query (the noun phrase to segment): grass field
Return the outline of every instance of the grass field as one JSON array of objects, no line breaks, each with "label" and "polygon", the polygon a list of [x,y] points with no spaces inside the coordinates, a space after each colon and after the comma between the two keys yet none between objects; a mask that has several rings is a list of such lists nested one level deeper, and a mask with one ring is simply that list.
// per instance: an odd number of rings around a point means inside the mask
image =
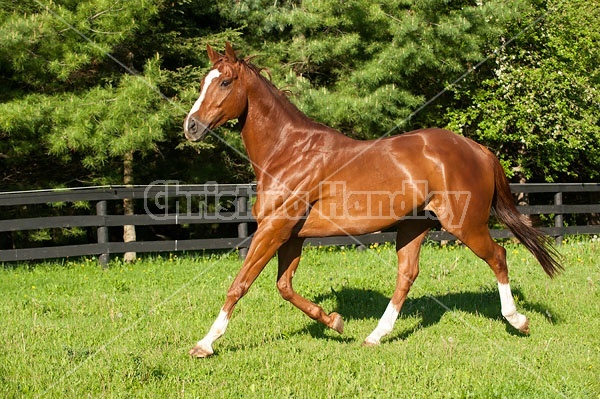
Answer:
[{"label": "grass field", "polygon": [[360,347],[363,340],[376,325],[392,293],[395,279],[395,252],[387,245],[360,252],[352,249],[306,249],[294,283],[297,291],[325,307],[326,311],[338,311],[346,320],[344,336],[324,328],[280,298],[274,283],[277,268],[273,260],[239,304],[225,336],[215,344],[215,356],[205,359],[191,359],[186,352],[207,332],[222,305],[226,291],[241,264],[235,255],[198,257],[178,255],[143,260],[131,266],[113,262],[109,270],[102,270],[93,259],[31,265],[6,265],[0,269],[0,317],[1,321],[0,398],[42,397],[57,398],[111,397],[120,398],[307,398],[350,397],[379,398],[596,398],[600,397],[600,242],[569,239],[560,249],[567,271],[552,281],[522,246],[507,245],[511,282],[518,309],[530,318],[531,336],[517,334],[501,317],[496,281],[486,265],[463,247],[424,246],[421,259],[421,271],[393,332],[379,347]]}]

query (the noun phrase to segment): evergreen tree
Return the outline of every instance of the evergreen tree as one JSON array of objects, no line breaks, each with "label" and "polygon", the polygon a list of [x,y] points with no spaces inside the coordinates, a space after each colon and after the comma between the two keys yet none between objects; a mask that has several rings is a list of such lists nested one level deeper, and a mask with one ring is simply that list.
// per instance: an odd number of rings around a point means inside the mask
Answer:
[{"label": "evergreen tree", "polygon": [[313,117],[350,135],[361,138],[379,137],[387,132],[398,133],[417,127],[437,125],[442,119],[441,115],[452,102],[451,96],[439,99],[434,106],[426,108],[410,121],[404,120],[417,108],[501,44],[501,38],[507,34],[507,27],[528,7],[525,1],[504,2],[500,1],[477,2],[473,1],[444,2],[439,0],[412,1],[394,0],[383,3],[374,3],[368,0],[336,1],[338,0],[271,2],[264,0],[235,2],[231,7],[230,18],[245,23],[244,51],[255,51],[265,56],[259,61],[271,67],[276,80],[284,82],[280,85],[291,87],[297,94],[295,100],[301,108]]},{"label": "evergreen tree", "polygon": [[[258,55],[257,64],[268,67],[277,86],[293,91],[293,101],[310,116],[357,138],[372,138],[427,126],[449,125],[491,147],[512,167],[521,167],[525,176],[548,175],[547,179],[593,176],[596,165],[587,159],[584,167],[576,165],[584,148],[590,151],[589,159],[597,159],[594,106],[597,102],[597,8],[594,2],[550,2],[549,9],[557,8],[538,30],[532,30],[475,73],[468,76],[453,97],[447,93],[406,121],[407,117],[545,11],[546,3],[531,0],[501,1],[392,0],[381,4],[363,0],[211,1],[159,0],[112,3],[105,0],[57,1],[41,7],[41,1],[1,1],[0,14],[0,167],[5,188],[26,188],[123,182],[124,157],[133,154],[133,170],[138,184],[162,178],[186,181],[247,181],[252,179],[239,136],[232,124],[220,129],[218,137],[196,145],[186,144],[181,134],[181,122],[196,96],[201,77],[209,67],[204,50],[207,42],[219,48],[229,39],[243,55]],[[545,135],[559,125],[561,130],[549,141]],[[544,95],[527,97],[534,90]],[[563,98],[557,107],[551,99]]]},{"label": "evergreen tree", "polygon": [[[46,9],[40,2],[4,2],[0,14],[0,80],[4,89],[0,95],[0,161],[5,188],[31,188],[89,184],[123,184],[123,158],[134,154],[133,170],[139,184],[166,177],[156,171],[174,173],[166,178],[188,180],[193,177],[179,171],[199,171],[194,165],[198,148],[218,153],[206,156],[216,164],[199,175],[206,180],[218,180],[210,171],[223,180],[230,170],[224,163],[221,145],[213,143],[193,147],[185,145],[176,150],[182,141],[181,123],[195,97],[200,79],[208,65],[204,50],[206,43],[219,43],[236,38],[239,33],[222,25],[214,3],[207,1],[200,2],[155,0],[113,3],[105,0],[89,0],[80,2],[62,1],[50,3]],[[153,172],[136,166],[140,162],[157,166]],[[61,165],[65,168],[48,168],[44,165]]]},{"label": "evergreen tree", "polygon": [[[116,3],[103,0],[89,0],[80,2],[64,1],[52,2],[46,7],[37,1],[4,1],[0,10],[0,80],[3,89],[0,94],[0,168],[2,189],[25,189],[104,184],[148,183],[158,179],[192,179],[191,173],[198,171],[197,153],[191,146],[175,149],[184,140],[180,124],[196,93],[196,88],[206,62],[203,49],[207,42],[219,42],[236,37],[236,32],[221,26],[213,4],[207,1],[200,4],[184,1],[133,1]],[[222,151],[209,157],[211,165],[193,179],[225,180],[230,168],[223,168]],[[28,238],[35,241],[60,241],[62,236],[85,233],[66,229],[57,229],[51,233],[32,232]],[[135,230],[125,227],[125,241],[135,240]],[[125,214],[134,212],[132,201],[123,201]],[[60,213],[73,212],[86,204],[75,204],[69,209],[62,209]],[[205,150],[219,150],[217,145],[198,146]]]}]

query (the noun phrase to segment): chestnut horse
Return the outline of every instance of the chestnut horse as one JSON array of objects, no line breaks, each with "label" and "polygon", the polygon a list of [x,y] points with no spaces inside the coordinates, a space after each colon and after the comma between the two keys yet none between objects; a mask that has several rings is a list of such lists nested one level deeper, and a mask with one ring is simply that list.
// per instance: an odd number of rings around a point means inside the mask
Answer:
[{"label": "chestnut horse", "polygon": [[229,42],[223,56],[207,46],[208,56],[213,66],[201,83],[201,93],[184,122],[185,137],[192,141],[201,140],[208,131],[236,118],[241,126],[241,135],[258,182],[257,199],[252,211],[258,225],[242,267],[228,291],[224,305],[208,333],[189,353],[197,358],[213,355],[213,342],[224,334],[234,307],[274,255],[278,254],[277,288],[282,296],[309,316],[342,334],[344,321],[338,313],[329,313],[294,291],[292,281],[300,260],[304,238],[364,234],[397,226],[397,244],[398,270],[395,291],[378,325],[364,341],[364,345],[376,345],[392,329],[411,286],[418,274],[418,259],[422,242],[428,231],[439,224],[455,236],[490,266],[498,282],[502,314],[513,327],[524,333],[529,331],[527,318],[516,310],[509,283],[505,249],[493,241],[487,228],[491,209],[533,255],[551,278],[561,267],[547,237],[525,223],[515,206],[504,171],[497,158],[486,148],[469,139],[441,129],[424,129],[373,141],[357,141],[308,118],[252,64],[237,57]]}]

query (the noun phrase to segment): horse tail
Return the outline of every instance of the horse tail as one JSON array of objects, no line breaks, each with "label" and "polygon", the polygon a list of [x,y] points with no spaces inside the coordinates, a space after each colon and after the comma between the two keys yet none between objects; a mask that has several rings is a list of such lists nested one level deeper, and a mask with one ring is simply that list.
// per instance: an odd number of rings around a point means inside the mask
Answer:
[{"label": "horse tail", "polygon": [[541,265],[544,270],[550,277],[554,277],[559,271],[564,270],[563,266],[559,263],[559,255],[553,246],[551,238],[545,235],[540,231],[532,227],[519,212],[516,206],[503,168],[497,159],[494,159],[494,163],[495,191],[492,204],[492,208],[502,223],[506,225],[518,240],[531,252]]}]

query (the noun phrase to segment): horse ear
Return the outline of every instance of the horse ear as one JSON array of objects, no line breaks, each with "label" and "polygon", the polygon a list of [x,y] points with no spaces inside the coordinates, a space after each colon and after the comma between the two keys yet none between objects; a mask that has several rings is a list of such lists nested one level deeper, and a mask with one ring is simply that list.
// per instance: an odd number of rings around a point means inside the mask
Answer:
[{"label": "horse ear", "polygon": [[226,42],[225,51],[225,56],[230,63],[234,63],[238,61],[238,59],[232,47],[230,42]]},{"label": "horse ear", "polygon": [[208,44],[207,45],[207,53],[210,61],[211,61],[213,65],[217,63],[223,56],[217,52]]}]

